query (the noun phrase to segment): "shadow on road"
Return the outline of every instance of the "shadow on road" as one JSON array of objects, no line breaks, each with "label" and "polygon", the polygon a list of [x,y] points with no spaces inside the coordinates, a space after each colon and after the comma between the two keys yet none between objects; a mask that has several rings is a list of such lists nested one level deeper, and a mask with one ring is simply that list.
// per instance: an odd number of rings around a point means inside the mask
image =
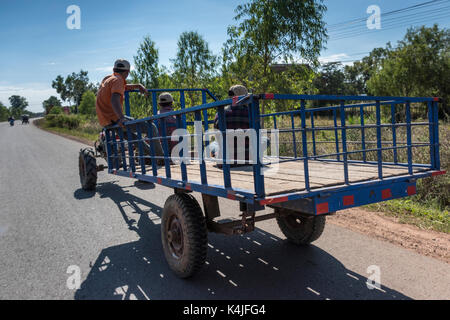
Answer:
[{"label": "shadow on road", "polygon": [[[130,194],[122,187],[114,183],[105,183],[98,186],[97,191],[101,197],[110,198],[115,202],[129,228],[139,234],[140,240],[103,249],[81,287],[75,294],[75,299],[250,299],[410,299],[401,293],[385,287],[369,290],[366,284],[367,276],[356,274],[346,269],[338,260],[316,246],[298,247],[260,229],[246,235],[232,237],[210,233],[209,240],[207,263],[195,277],[187,280],[182,280],[173,275],[166,262],[162,251],[160,235],[160,219],[162,208],[148,201]],[[138,216],[138,222],[129,216]]]}]

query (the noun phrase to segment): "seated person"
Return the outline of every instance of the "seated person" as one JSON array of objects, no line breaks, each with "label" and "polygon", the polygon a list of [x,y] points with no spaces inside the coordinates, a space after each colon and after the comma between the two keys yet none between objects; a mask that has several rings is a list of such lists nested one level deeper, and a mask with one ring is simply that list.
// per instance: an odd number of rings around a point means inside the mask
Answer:
[{"label": "seated person", "polygon": [[[173,102],[174,100],[171,94],[167,92],[163,92],[165,93],[160,94],[158,98],[158,104],[160,108],[159,114],[162,114],[174,111],[173,108]],[[159,129],[159,133],[161,137],[165,136],[170,137],[177,128],[176,117],[174,116],[170,116],[165,118],[166,132],[164,133],[162,132],[161,119],[160,122]],[[173,147],[179,142],[175,141],[170,140],[172,139],[167,139],[169,148],[169,155]],[[163,141],[160,142],[163,143]]]},{"label": "seated person", "polygon": [[[234,106],[232,105],[225,107],[226,130],[235,129],[249,129],[249,114],[248,105],[244,105]],[[229,163],[232,167],[236,166],[249,165],[249,139],[246,138],[245,143],[245,159],[238,159],[238,149],[237,140],[236,136],[233,143],[234,147],[234,160]],[[241,85],[235,85],[230,88],[228,93],[230,98],[237,96],[244,96],[248,94],[248,91],[246,87]],[[217,157],[219,145],[215,140],[209,147],[211,151],[213,157]],[[218,114],[216,114],[214,122],[214,128],[219,130],[219,123]],[[238,164],[237,160],[243,160]],[[220,167],[222,165],[217,165]]]},{"label": "seated person", "polygon": [[[121,126],[125,131],[126,129],[124,124],[127,120],[123,113],[123,108],[124,94],[126,90],[134,90],[138,89],[141,93],[147,95],[147,89],[141,84],[127,84],[126,79],[128,77],[130,70],[130,62],[120,59],[115,62],[113,71],[114,73],[104,78],[101,83],[97,94],[96,103],[96,111],[100,125],[106,127],[117,125]],[[161,145],[158,141],[153,141],[153,148],[155,151],[155,156],[163,156]],[[137,140],[136,129],[136,125],[128,126],[132,140]],[[150,153],[150,146],[144,141],[144,154],[148,156]],[[153,136],[158,136],[158,132],[156,127],[153,123],[152,130]],[[127,139],[127,133],[124,131],[124,138]],[[151,163],[150,159],[146,159],[147,164]]]}]

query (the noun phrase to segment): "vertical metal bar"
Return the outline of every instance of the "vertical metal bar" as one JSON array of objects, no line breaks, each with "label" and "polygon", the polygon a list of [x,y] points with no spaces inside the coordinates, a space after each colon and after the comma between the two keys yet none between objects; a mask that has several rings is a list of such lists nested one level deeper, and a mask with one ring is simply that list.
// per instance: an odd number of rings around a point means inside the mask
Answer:
[{"label": "vertical metal bar", "polygon": [[[262,164],[260,154],[260,131],[261,125],[259,100],[255,99],[252,96],[251,101],[249,106],[251,115],[251,126],[256,132],[257,148],[256,153],[256,157],[257,161],[253,164],[254,182],[254,186],[255,192],[258,197],[265,197],[265,186],[264,177],[261,173]],[[252,145],[252,141],[250,141],[250,145]]]},{"label": "vertical metal bar", "polygon": [[407,133],[407,144],[408,164],[408,171],[410,175],[413,174],[412,161],[412,143],[411,124],[411,118],[410,103],[408,100],[406,103],[406,121],[407,127],[406,125]]},{"label": "vertical metal bar", "polygon": [[143,145],[141,129],[141,125],[142,124],[138,123],[136,125],[136,130],[138,141],[139,160],[140,161],[141,169],[141,173],[144,174],[146,173],[145,162]]},{"label": "vertical metal bar", "polygon": [[436,170],[440,170],[440,163],[439,144],[439,126],[438,107],[438,103],[436,100],[434,103],[433,101],[433,105],[434,125],[434,129],[435,149],[435,158]]},{"label": "vertical metal bar", "polygon": [[170,179],[171,177],[170,164],[169,145],[168,147],[167,135],[166,122],[165,118],[160,118],[160,123],[161,129],[162,135],[161,133],[162,144],[164,155],[164,161],[165,165],[166,177]]},{"label": "vertical metal bar", "polygon": [[111,141],[112,141],[112,149],[114,156],[114,166],[116,170],[119,170],[120,168],[118,152],[116,135],[116,131],[117,130],[113,129],[111,131],[113,137]]},{"label": "vertical metal bar", "polygon": [[127,171],[127,165],[125,149],[124,137],[123,133],[123,130],[120,126],[118,129],[118,132],[120,140],[121,152],[122,158],[122,162],[123,170],[126,171]]},{"label": "vertical metal bar", "polygon": [[[184,110],[185,108],[185,92],[186,91],[182,90],[180,92],[180,100],[181,110]],[[182,120],[183,128],[186,129],[186,114],[182,114]]]},{"label": "vertical metal bar", "polygon": [[223,170],[224,186],[226,188],[231,188],[230,166],[227,160],[227,151],[226,130],[226,123],[224,107],[220,106],[219,108],[218,106],[218,115],[219,129],[222,133],[222,158],[223,162],[222,166]]},{"label": "vertical metal bar", "polygon": [[[199,140],[197,136],[194,138],[202,144],[198,146],[198,156],[200,164],[201,182],[203,185],[207,185],[207,180],[206,165],[204,159],[204,148],[203,133],[199,133],[201,134],[201,136]],[[200,111],[196,111],[195,114],[195,120],[201,122],[202,120],[201,114]],[[197,134],[197,132],[194,133]]]},{"label": "vertical metal bar", "polygon": [[366,153],[365,132],[365,125],[364,112],[364,108],[362,105],[360,108],[360,114],[361,132],[361,141],[363,153],[363,162],[367,162]]},{"label": "vertical metal bar", "polygon": [[343,157],[344,167],[344,176],[345,184],[349,184],[348,169],[348,160],[346,134],[346,122],[345,105],[345,101],[341,101],[340,112],[341,118],[342,138]]},{"label": "vertical metal bar", "polygon": [[110,132],[111,134],[111,129],[107,129],[106,131],[105,129],[105,134],[107,153],[108,171],[109,172],[113,171],[112,170],[113,165],[112,158],[111,141]]},{"label": "vertical metal bar", "polygon": [[428,110],[429,131],[430,154],[430,163],[433,169],[436,169],[435,152],[435,147],[434,128],[433,121],[434,123],[433,114],[433,107],[432,102],[428,102],[427,104]]},{"label": "vertical metal bar", "polygon": [[[339,151],[339,143],[338,134],[337,123],[337,119],[336,108],[334,108],[333,111],[334,124],[335,132],[335,136],[336,152],[337,154],[341,153]],[[340,161],[340,155],[337,155],[337,160]]]},{"label": "vertical metal bar", "polygon": [[157,99],[157,93],[156,91],[152,91],[152,101],[153,115],[157,115],[158,114]]},{"label": "vertical metal bar", "polygon": [[[209,110],[205,109],[201,112],[203,112],[204,124],[204,128],[205,132],[208,131],[209,127],[208,118],[208,111]],[[202,104],[206,104],[207,102],[207,97],[206,92],[203,88],[202,93]]]},{"label": "vertical metal bar", "polygon": [[314,113],[311,109],[310,115],[311,113],[311,125],[312,133],[313,151],[313,155],[315,156],[317,155],[316,148],[315,130],[314,119]]},{"label": "vertical metal bar", "polygon": [[125,114],[128,116],[130,116],[130,101],[129,92],[127,91],[125,91]]},{"label": "vertical metal bar", "polygon": [[275,114],[273,117],[274,124],[274,128],[276,131],[277,127],[277,122]]},{"label": "vertical metal bar", "polygon": [[147,137],[149,138],[150,152],[152,168],[153,176],[157,176],[157,160],[155,157],[155,152],[153,142],[155,137],[153,137],[153,129],[152,131],[153,124],[152,126],[153,122],[152,121],[149,121],[145,124],[147,124]]},{"label": "vertical metal bar", "polygon": [[294,158],[297,159],[297,146],[296,142],[295,127],[294,115],[292,113],[291,116],[291,123],[293,139],[294,149]]},{"label": "vertical metal bar", "polygon": [[[182,181],[187,182],[188,179],[187,174],[186,164],[184,158],[184,148],[181,148],[181,154],[175,155],[181,157],[181,164],[180,162],[182,177]],[[181,117],[179,114],[177,117],[176,115],[177,128],[182,128],[182,122]],[[184,139],[186,139],[189,137],[180,137],[179,139],[178,137],[178,143],[179,141],[180,143],[182,138],[184,143]]]},{"label": "vertical metal bar", "polygon": [[396,105],[397,104],[393,103],[391,105],[391,116],[392,130],[393,146],[394,150],[393,148],[394,163],[397,164],[398,162],[397,140],[396,133],[396,121],[395,117],[396,109]]},{"label": "vertical metal bar", "polygon": [[301,117],[302,139],[302,144],[304,163],[304,167],[305,187],[308,192],[310,189],[309,173],[308,160],[307,140],[306,125],[306,117],[305,104],[305,100],[301,100]]},{"label": "vertical metal bar", "polygon": [[377,138],[377,150],[378,172],[378,176],[380,180],[383,179],[382,162],[382,152],[381,147],[382,149],[381,132],[381,107],[380,102],[378,99],[376,102],[376,118]]},{"label": "vertical metal bar", "polygon": [[129,162],[132,172],[134,172],[136,171],[135,164],[134,156],[133,145],[131,141],[133,140],[131,133],[129,128],[126,128],[127,137],[128,141],[128,148],[129,158]]}]

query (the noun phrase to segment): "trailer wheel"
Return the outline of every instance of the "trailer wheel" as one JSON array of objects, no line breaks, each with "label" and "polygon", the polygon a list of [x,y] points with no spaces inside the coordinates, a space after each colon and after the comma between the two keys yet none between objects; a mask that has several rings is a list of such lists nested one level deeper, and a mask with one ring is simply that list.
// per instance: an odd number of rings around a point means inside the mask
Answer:
[{"label": "trailer wheel", "polygon": [[287,238],[291,242],[298,245],[306,245],[318,239],[322,234],[325,226],[326,220],[326,216],[311,216],[311,217],[289,214],[287,215],[277,216],[276,220],[277,220],[278,225],[282,232]]},{"label": "trailer wheel", "polygon": [[80,182],[83,190],[90,191],[95,190],[96,185],[97,181],[97,172],[96,159],[94,155],[94,151],[88,147],[84,149],[80,150],[79,157],[79,170]]},{"label": "trailer wheel", "polygon": [[207,253],[207,229],[205,219],[198,203],[193,196],[185,193],[181,193],[172,195],[166,200],[162,216],[161,227],[161,235],[164,254],[169,266],[179,278],[187,278],[192,276],[199,271],[205,262]]}]

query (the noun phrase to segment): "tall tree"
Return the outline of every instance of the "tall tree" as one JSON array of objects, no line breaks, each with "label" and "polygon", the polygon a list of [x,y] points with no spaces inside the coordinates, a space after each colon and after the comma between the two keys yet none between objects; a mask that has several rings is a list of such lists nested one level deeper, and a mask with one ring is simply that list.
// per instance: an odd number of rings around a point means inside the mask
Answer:
[{"label": "tall tree", "polygon": [[376,95],[415,96],[436,96],[444,98],[444,106],[441,110],[441,118],[444,114],[450,115],[449,105],[445,102],[450,98],[450,57],[450,29],[440,29],[436,24],[432,27],[410,28],[403,40],[399,41],[397,48],[390,50],[387,56],[383,61],[381,67],[372,76],[368,81],[367,85],[370,93]]},{"label": "tall tree", "polygon": [[131,71],[131,76],[134,82],[141,83],[147,88],[158,88],[158,83],[159,69],[158,65],[159,55],[158,49],[156,48],[155,43],[151,40],[150,36],[145,36],[138,49],[137,54],[134,58],[134,66],[135,70]]},{"label": "tall tree", "polygon": [[0,103],[0,121],[5,121],[7,120],[9,115],[9,111],[7,107],[1,102]]},{"label": "tall tree", "polygon": [[244,84],[249,85],[258,91],[266,92],[274,82],[274,74],[269,65],[282,61],[290,64],[302,60],[316,67],[318,57],[326,39],[326,31],[323,16],[326,10],[322,0],[252,0],[248,3],[237,7],[235,19],[240,24],[228,27],[228,34],[229,38],[224,47],[224,60],[223,71],[236,75],[238,80]]},{"label": "tall tree", "polygon": [[78,106],[81,102],[82,96],[88,90],[96,92],[96,86],[89,82],[88,73],[87,71],[80,70],[79,74],[74,72],[64,79],[62,76],[58,75],[56,79],[52,82],[52,86],[60,95],[62,100],[66,102],[66,100],[74,102],[75,106],[75,113],[79,112],[78,111]]},{"label": "tall tree", "polygon": [[61,102],[58,98],[54,96],[50,96],[47,100],[43,101],[42,105],[45,111],[45,113],[49,113],[52,108],[56,106],[59,107],[61,106]]},{"label": "tall tree", "polygon": [[25,97],[23,97],[16,95],[14,95],[9,97],[10,106],[10,114],[14,116],[15,117],[20,117],[24,112],[28,104]]},{"label": "tall tree", "polygon": [[[178,49],[177,50],[176,58],[172,60],[174,71],[174,77],[177,85],[190,88],[199,87],[204,87],[209,80],[214,76],[217,59],[210,50],[207,42],[199,33],[192,31],[188,32],[183,32],[180,36],[177,45]],[[191,94],[189,94],[192,103],[195,104],[198,100]]]}]

